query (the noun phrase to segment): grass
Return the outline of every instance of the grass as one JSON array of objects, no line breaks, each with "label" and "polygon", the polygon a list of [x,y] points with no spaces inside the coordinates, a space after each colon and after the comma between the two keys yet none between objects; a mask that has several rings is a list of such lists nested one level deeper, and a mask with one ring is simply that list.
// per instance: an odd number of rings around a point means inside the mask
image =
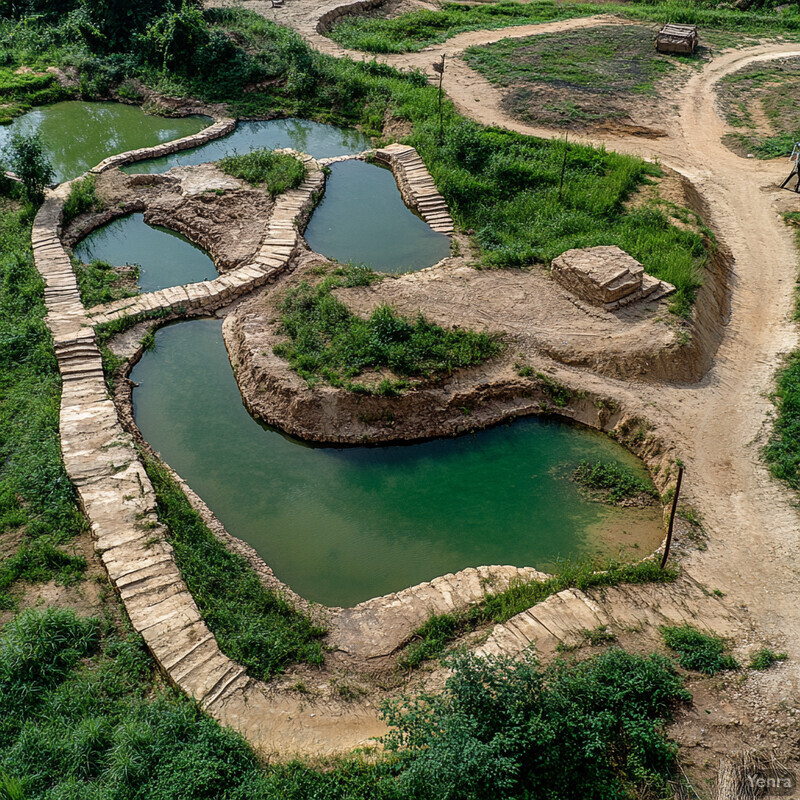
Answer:
[{"label": "grass", "polygon": [[601,121],[613,117],[626,116],[631,109],[642,103],[642,96],[654,96],[656,82],[677,67],[679,62],[654,50],[652,32],[639,26],[603,26],[586,30],[538,35],[523,39],[509,39],[483,46],[467,48],[464,55],[466,62],[491,82],[509,88],[504,94],[503,105],[513,116],[529,122],[558,126]]},{"label": "grass", "polygon": [[795,489],[800,489],[800,351],[795,351],[787,356],[784,366],[779,371],[776,378],[776,387],[772,396],[776,411],[769,440],[763,451],[763,455],[773,475]]},{"label": "grass", "polygon": [[752,656],[748,664],[748,669],[761,671],[768,669],[775,664],[788,659],[787,653],[777,653],[768,648],[763,648]]},{"label": "grass", "polygon": [[63,206],[62,224],[66,225],[81,214],[91,211],[100,211],[104,206],[103,202],[96,193],[96,175],[88,175],[83,178],[73,182],[70,188],[70,193]]},{"label": "grass", "polygon": [[244,180],[254,186],[264,186],[271,195],[276,196],[300,185],[305,177],[305,169],[302,161],[291,155],[275,153],[269,150],[261,149],[242,155],[229,156],[219,161],[218,166],[224,172],[234,177]]},{"label": "grass", "polygon": [[83,305],[87,308],[125,298],[134,296],[139,293],[133,288],[139,275],[139,267],[126,267],[123,275],[107,262],[96,260],[88,264],[73,263],[73,268],[75,272]]},{"label": "grass", "polygon": [[222,651],[247,669],[248,673],[255,678],[265,679],[284,670],[287,665],[298,662],[320,665],[324,661],[320,638],[326,631],[314,625],[308,617],[298,612],[277,592],[267,589],[245,559],[227,549],[209,530],[165,468],[150,457],[145,457],[145,465],[156,492],[158,515],[169,529],[169,539],[182,575],[204,619],[216,637]]},{"label": "grass", "polygon": [[[437,378],[449,374],[456,369],[476,365],[501,352],[503,345],[495,335],[458,330],[445,330],[429,322],[420,314],[412,321],[401,316],[385,305],[377,307],[366,321],[353,314],[331,293],[336,288],[366,284],[379,278],[373,273],[360,269],[346,268],[314,285],[304,281],[287,292],[279,307],[282,332],[290,341],[274,346],[275,353],[288,361],[291,367],[311,385],[321,380],[348,390],[374,394],[396,394],[408,385],[406,378]],[[352,379],[366,374],[378,374],[378,380],[368,384],[356,383]],[[384,376],[387,369],[392,377]]]},{"label": "grass", "polygon": [[54,75],[50,73],[38,74],[28,72],[20,73],[9,67],[3,65],[0,69],[0,124],[5,124],[11,121],[15,116],[28,110],[31,106],[55,102],[69,94],[60,87]]},{"label": "grass", "polygon": [[643,496],[652,499],[658,497],[658,493],[650,481],[640,479],[629,469],[613,462],[592,461],[582,460],[573,473],[573,478],[583,487],[588,490],[591,496],[604,503],[613,504]]},{"label": "grass", "polygon": [[0,534],[6,542],[13,536],[20,537],[16,553],[0,561],[0,605],[7,608],[14,605],[13,583],[17,580],[44,581],[54,579],[72,581],[80,575],[85,563],[62,550],[75,536],[86,529],[86,522],[77,507],[75,493],[62,465],[58,426],[59,422],[60,382],[50,334],[45,325],[44,284],[33,263],[29,239],[34,209],[20,206],[11,199],[0,197]]},{"label": "grass", "polygon": [[412,634],[412,639],[398,657],[397,664],[401,669],[413,669],[425,661],[442,656],[453,640],[487,623],[502,623],[565,589],[576,588],[583,591],[595,587],[625,584],[670,583],[677,578],[678,572],[673,568],[661,569],[653,560],[647,560],[634,564],[622,564],[613,560],[602,562],[586,561],[577,563],[565,562],[558,565],[551,576],[544,581],[516,582],[500,593],[487,593],[483,601],[467,610],[450,614],[433,615]]},{"label": "grass", "polygon": [[389,19],[349,17],[338,22],[326,35],[347,48],[379,53],[394,53],[416,51],[466,31],[498,28],[601,14],[611,14],[640,22],[697,24],[702,28],[701,37],[724,46],[736,46],[742,35],[767,36],[800,31],[800,14],[791,6],[785,13],[769,10],[743,12],[729,7],[718,7],[714,4],[684,0],[649,1],[626,4],[621,3],[559,2],[551,0],[538,0],[532,3],[501,2],[471,6],[445,2],[440,11],[414,11]]},{"label": "grass", "polygon": [[709,675],[713,675],[720,671],[740,669],[739,665],[735,658],[725,652],[727,648],[725,641],[719,637],[704,633],[686,624],[681,626],[661,626],[662,638],[666,646],[678,653],[679,664],[687,670],[697,671]]}]

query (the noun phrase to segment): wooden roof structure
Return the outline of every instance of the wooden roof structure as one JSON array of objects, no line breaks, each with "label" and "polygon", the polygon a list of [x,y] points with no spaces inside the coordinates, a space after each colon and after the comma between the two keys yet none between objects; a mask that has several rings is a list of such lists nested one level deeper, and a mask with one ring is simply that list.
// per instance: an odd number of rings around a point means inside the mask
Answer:
[{"label": "wooden roof structure", "polygon": [[696,48],[699,39],[696,25],[683,25],[668,23],[661,28],[656,37],[656,48],[658,52],[673,53],[693,53]]}]

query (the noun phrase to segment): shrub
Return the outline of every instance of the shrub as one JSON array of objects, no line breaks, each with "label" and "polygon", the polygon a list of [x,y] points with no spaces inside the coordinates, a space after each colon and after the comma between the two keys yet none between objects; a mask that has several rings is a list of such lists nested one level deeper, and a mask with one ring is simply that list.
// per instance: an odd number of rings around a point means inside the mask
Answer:
[{"label": "shrub", "polygon": [[445,662],[454,671],[441,695],[426,695],[389,704],[385,711],[387,722],[398,729],[385,738],[387,746],[405,756],[404,768],[397,781],[401,796],[424,800],[447,800],[536,797],[545,800],[585,800],[665,794],[678,748],[664,737],[663,723],[675,703],[691,699],[668,659],[658,656],[640,657],[615,649],[580,663],[558,662],[543,669],[531,654],[520,662],[507,658],[480,658],[470,654],[457,654]]},{"label": "shrub", "polygon": [[574,479],[603,502],[613,504],[643,495],[652,498],[658,497],[658,493],[650,482],[638,478],[631,470],[613,462],[592,461],[582,460],[573,473]]},{"label": "shrub", "polygon": [[274,197],[300,185],[305,177],[305,169],[302,161],[292,155],[276,153],[262,148],[243,155],[235,155],[224,158],[217,163],[223,172],[257,186],[263,185]]},{"label": "shrub", "polygon": [[789,355],[784,366],[777,374],[776,387],[773,398],[777,411],[769,441],[763,452],[771,473],[795,489],[800,488],[800,351],[795,351]]},{"label": "shrub", "polygon": [[662,637],[666,646],[678,653],[678,660],[681,666],[687,669],[701,672],[708,675],[713,675],[720,671],[739,669],[739,664],[731,655],[725,654],[726,646],[724,640],[719,637],[703,633],[687,624],[674,627],[666,626],[661,627]]},{"label": "shrub", "polygon": [[763,648],[751,657],[748,668],[752,670],[764,670],[768,669],[774,664],[781,661],[787,660],[788,654],[783,652],[777,653],[768,648]]},{"label": "shrub", "polygon": [[[88,264],[73,264],[82,301],[85,307],[90,308],[97,305],[128,297],[134,296],[137,292],[122,284],[122,276],[107,262],[96,260]],[[138,277],[138,267],[128,268],[127,277],[132,281]]]},{"label": "shrub", "polygon": [[22,182],[27,199],[32,203],[40,203],[44,196],[44,190],[52,180],[54,175],[53,169],[45,153],[38,133],[28,134],[15,133],[5,151],[5,155],[13,171]]},{"label": "shrub", "polygon": [[89,175],[84,178],[73,182],[70,188],[70,193],[63,206],[62,224],[66,225],[79,215],[94,210],[99,210],[103,209],[103,204],[96,192],[96,180],[94,175]]}]

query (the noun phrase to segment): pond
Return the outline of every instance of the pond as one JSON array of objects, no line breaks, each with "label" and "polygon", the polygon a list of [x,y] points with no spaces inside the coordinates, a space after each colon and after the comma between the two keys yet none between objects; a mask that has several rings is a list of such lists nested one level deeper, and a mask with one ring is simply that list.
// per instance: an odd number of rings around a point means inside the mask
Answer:
[{"label": "pond", "polygon": [[211,124],[211,118],[198,116],[171,118],[147,115],[137,106],[111,102],[64,101],[50,105],[38,107],[15,119],[10,125],[0,126],[0,150],[9,142],[13,134],[38,132],[55,171],[55,181],[60,182],[79,176],[109,156],[131,150],[155,145],[194,134]]},{"label": "pond", "polygon": [[614,509],[586,500],[567,474],[582,459],[606,459],[624,464],[644,477],[645,469],[637,459],[607,437],[589,429],[552,420],[529,418],[471,435],[404,446],[337,448],[308,446],[260,424],[245,410],[222,339],[220,320],[206,319],[173,324],[156,332],[156,349],[146,352],[133,371],[135,418],[145,438],[209,505],[231,534],[250,543],[283,581],[310,600],[330,605],[349,605],[469,566],[488,564],[528,565],[547,570],[558,558],[618,554],[621,548],[638,558],[655,549],[662,537],[659,509]]},{"label": "pond", "polygon": [[225,156],[236,153],[241,155],[257,149],[272,149],[289,147],[317,158],[326,158],[359,153],[371,147],[370,139],[357,131],[295,118],[260,121],[241,121],[232,133],[222,138],[213,140],[191,150],[182,151],[166,157],[138,162],[122,168],[129,173],[162,173],[176,166],[195,165],[219,160]]},{"label": "pond", "polygon": [[74,255],[85,263],[100,260],[115,266],[134,264],[140,266],[139,287],[143,293],[174,286],[215,279],[218,275],[213,262],[206,252],[178,233],[160,226],[152,226],[145,223],[141,213],[134,213],[114,220],[91,232],[73,248]]},{"label": "pond", "polygon": [[332,164],[323,198],[313,214],[305,233],[306,241],[313,250],[338,261],[365,264],[379,272],[398,273],[422,269],[433,265],[450,254],[450,238],[435,231],[405,205],[390,169],[356,159]]}]

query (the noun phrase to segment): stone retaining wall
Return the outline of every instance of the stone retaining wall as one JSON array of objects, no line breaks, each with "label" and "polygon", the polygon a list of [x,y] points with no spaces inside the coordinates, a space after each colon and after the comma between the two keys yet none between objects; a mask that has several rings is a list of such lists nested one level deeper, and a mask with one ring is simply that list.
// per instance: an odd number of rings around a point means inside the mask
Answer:
[{"label": "stone retaining wall", "polygon": [[324,35],[333,25],[339,18],[350,15],[362,13],[376,8],[382,5],[385,0],[356,0],[353,2],[338,4],[324,7],[318,11],[318,20],[316,26],[317,33]]},{"label": "stone retaining wall", "polygon": [[392,169],[404,200],[411,207],[417,210],[434,231],[447,235],[452,235],[454,231],[454,224],[445,201],[439,192],[426,166],[413,146],[398,144],[393,144],[375,151],[375,158],[387,164]]}]

